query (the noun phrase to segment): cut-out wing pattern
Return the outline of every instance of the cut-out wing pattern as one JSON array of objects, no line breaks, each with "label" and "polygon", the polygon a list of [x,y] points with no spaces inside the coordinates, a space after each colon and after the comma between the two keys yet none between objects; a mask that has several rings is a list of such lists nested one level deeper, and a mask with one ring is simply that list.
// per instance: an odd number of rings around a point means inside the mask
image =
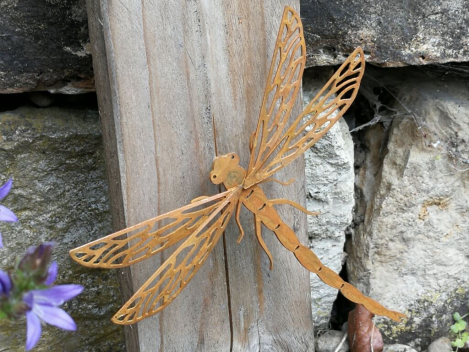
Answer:
[{"label": "cut-out wing pattern", "polygon": [[184,288],[202,265],[222,235],[235,209],[242,188],[238,187],[228,195],[190,236],[160,267],[148,280],[127,302],[115,315],[112,320],[117,324],[133,324],[164,309]]},{"label": "cut-out wing pattern", "polygon": [[101,268],[116,268],[129,266],[162,251],[189,236],[195,231],[218,209],[220,205],[233,191],[226,191],[219,194],[199,200],[188,205],[148,220],[69,251],[72,258],[82,266]]},{"label": "cut-out wing pattern", "polygon": [[[322,89],[295,120],[288,129],[274,145],[268,147],[268,151],[256,164],[252,170],[247,176],[243,187],[247,188],[268,178],[273,174],[290,163],[301,155],[322,137],[340,118],[352,103],[356,96],[363,76],[365,64],[364,55],[361,48],[357,48],[336,72]],[[260,150],[265,149],[262,144]]]},{"label": "cut-out wing pattern", "polygon": [[306,46],[300,17],[292,8],[286,7],[283,14],[267,81],[256,131],[251,135],[250,148],[251,154],[248,169],[248,174],[254,170],[258,170],[265,158],[272,150],[282,136],[300,88],[306,61]]}]

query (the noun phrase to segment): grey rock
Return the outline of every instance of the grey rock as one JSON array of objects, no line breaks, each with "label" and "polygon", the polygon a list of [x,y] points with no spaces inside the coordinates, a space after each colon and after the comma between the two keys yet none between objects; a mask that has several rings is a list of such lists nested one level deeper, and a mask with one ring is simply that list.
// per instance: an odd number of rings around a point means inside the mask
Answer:
[{"label": "grey rock", "polygon": [[[124,351],[123,329],[110,322],[110,318],[118,309],[121,302],[116,271],[92,270],[79,266],[70,259],[68,253],[70,249],[111,232],[110,217],[104,167],[102,138],[99,127],[98,112],[78,109],[52,108],[24,108],[0,113],[0,185],[10,177],[14,180],[12,191],[1,203],[14,211],[19,218],[19,223],[0,223],[5,249],[1,250],[0,269],[11,268],[28,247],[44,242],[56,242],[53,258],[58,261],[59,269],[58,284],[72,283],[84,285],[85,290],[81,295],[65,304],[65,309],[77,323],[78,332],[69,332],[49,326],[44,326],[42,338],[34,351]],[[0,327],[0,338],[3,351],[24,351],[25,337],[25,320],[15,323],[1,322]]]},{"label": "grey rock", "polygon": [[39,2],[35,0],[5,0],[1,2],[0,21],[0,80],[0,93],[15,93],[34,90],[48,90],[53,92],[74,93],[94,90],[93,74],[88,35],[86,7],[84,0],[44,0]]},{"label": "grey rock", "polygon": [[385,345],[383,349],[383,352],[417,352],[416,350],[409,346],[400,344],[395,344],[391,345]]},{"label": "grey rock", "polygon": [[466,249],[469,244],[469,196],[468,182],[469,138],[469,87],[466,82],[452,81],[443,82],[422,80],[403,84],[397,96],[401,104],[396,104],[398,118],[393,121],[387,138],[382,126],[376,125],[365,132],[365,144],[368,151],[357,176],[357,186],[361,198],[357,213],[355,233],[348,248],[349,255],[347,265],[350,282],[386,307],[406,313],[409,318],[405,324],[397,324],[383,318],[377,318],[377,325],[383,333],[386,342],[392,341],[411,345],[418,350],[425,349],[435,337],[445,335],[452,322],[452,314],[456,311],[466,311],[469,298],[469,284],[466,273],[469,262]]},{"label": "grey rock", "polygon": [[[346,333],[340,331],[330,330],[325,333],[317,338],[316,345],[316,352],[334,352],[341,342],[341,341]],[[338,352],[346,352],[350,350],[347,337]]]},{"label": "grey rock", "polygon": [[[340,272],[343,264],[344,255],[345,231],[352,221],[352,210],[355,204],[354,193],[353,144],[346,122],[342,119],[311,148],[305,153],[306,171],[307,210],[321,213],[316,217],[308,216],[308,234],[311,241],[310,246],[323,264],[338,273]],[[312,300],[313,317],[316,329],[327,329],[333,305],[339,291],[323,283],[315,274],[311,274]],[[315,75],[310,69],[305,80],[303,95],[305,103],[308,103],[327,81],[326,75]]]},{"label": "grey rock", "polygon": [[453,351],[451,343],[451,340],[447,337],[442,337],[432,342],[428,348],[428,352],[451,352]]},{"label": "grey rock", "polygon": [[340,64],[356,47],[363,46],[367,62],[383,66],[423,65],[431,63],[437,63],[469,61],[469,40],[467,36],[469,29],[469,7],[466,0],[432,0],[423,2],[418,0],[404,1],[341,0],[333,1],[323,1],[301,0],[301,16],[304,23],[308,52],[308,66]]}]

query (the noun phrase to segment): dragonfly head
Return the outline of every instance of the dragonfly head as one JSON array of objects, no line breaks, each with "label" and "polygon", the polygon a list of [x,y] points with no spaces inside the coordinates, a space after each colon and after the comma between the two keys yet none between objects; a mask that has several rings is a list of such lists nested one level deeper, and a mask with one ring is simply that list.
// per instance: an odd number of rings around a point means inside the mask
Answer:
[{"label": "dragonfly head", "polygon": [[212,169],[210,173],[210,178],[212,182],[217,185],[223,183],[227,189],[241,184],[244,180],[245,174],[245,170],[238,165],[240,160],[238,155],[234,153],[229,153],[229,154],[218,156],[214,159]]}]

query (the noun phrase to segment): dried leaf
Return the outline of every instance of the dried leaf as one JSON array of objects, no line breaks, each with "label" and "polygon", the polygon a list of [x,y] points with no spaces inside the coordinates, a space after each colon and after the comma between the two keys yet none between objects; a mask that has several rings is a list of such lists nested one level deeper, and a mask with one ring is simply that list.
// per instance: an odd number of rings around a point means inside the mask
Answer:
[{"label": "dried leaf", "polygon": [[372,321],[374,314],[368,311],[363,305],[357,304],[354,310],[349,313],[348,324],[348,336],[351,352],[383,352],[383,342],[381,333]]}]

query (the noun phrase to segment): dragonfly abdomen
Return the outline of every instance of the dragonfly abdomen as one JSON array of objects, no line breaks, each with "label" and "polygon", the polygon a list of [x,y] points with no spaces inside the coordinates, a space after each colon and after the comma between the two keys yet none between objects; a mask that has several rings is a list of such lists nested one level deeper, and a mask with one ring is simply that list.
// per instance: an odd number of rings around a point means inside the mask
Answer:
[{"label": "dragonfly abdomen", "polygon": [[281,243],[290,251],[294,252],[301,244],[291,228],[283,222],[271,201],[267,198],[265,194],[259,186],[254,186],[244,191],[240,199],[246,207],[248,209],[255,214],[256,217],[270,230],[274,232]]},{"label": "dragonfly abdomen", "polygon": [[282,221],[273,204],[266,196],[260,187],[254,186],[242,192],[240,200],[249,210],[255,214],[256,220],[260,221],[268,228],[273,231],[278,239],[286,249],[292,252],[300,263],[309,271],[319,276],[322,281],[333,288],[339,289],[344,296],[353,302],[364,305],[369,311],[375,314],[386,316],[398,322],[405,316],[401,313],[389,310],[370,298],[362,294],[358,289],[346,282],[335,272],[322,264],[318,257],[314,253],[311,249],[301,244],[294,232],[289,226]]}]

